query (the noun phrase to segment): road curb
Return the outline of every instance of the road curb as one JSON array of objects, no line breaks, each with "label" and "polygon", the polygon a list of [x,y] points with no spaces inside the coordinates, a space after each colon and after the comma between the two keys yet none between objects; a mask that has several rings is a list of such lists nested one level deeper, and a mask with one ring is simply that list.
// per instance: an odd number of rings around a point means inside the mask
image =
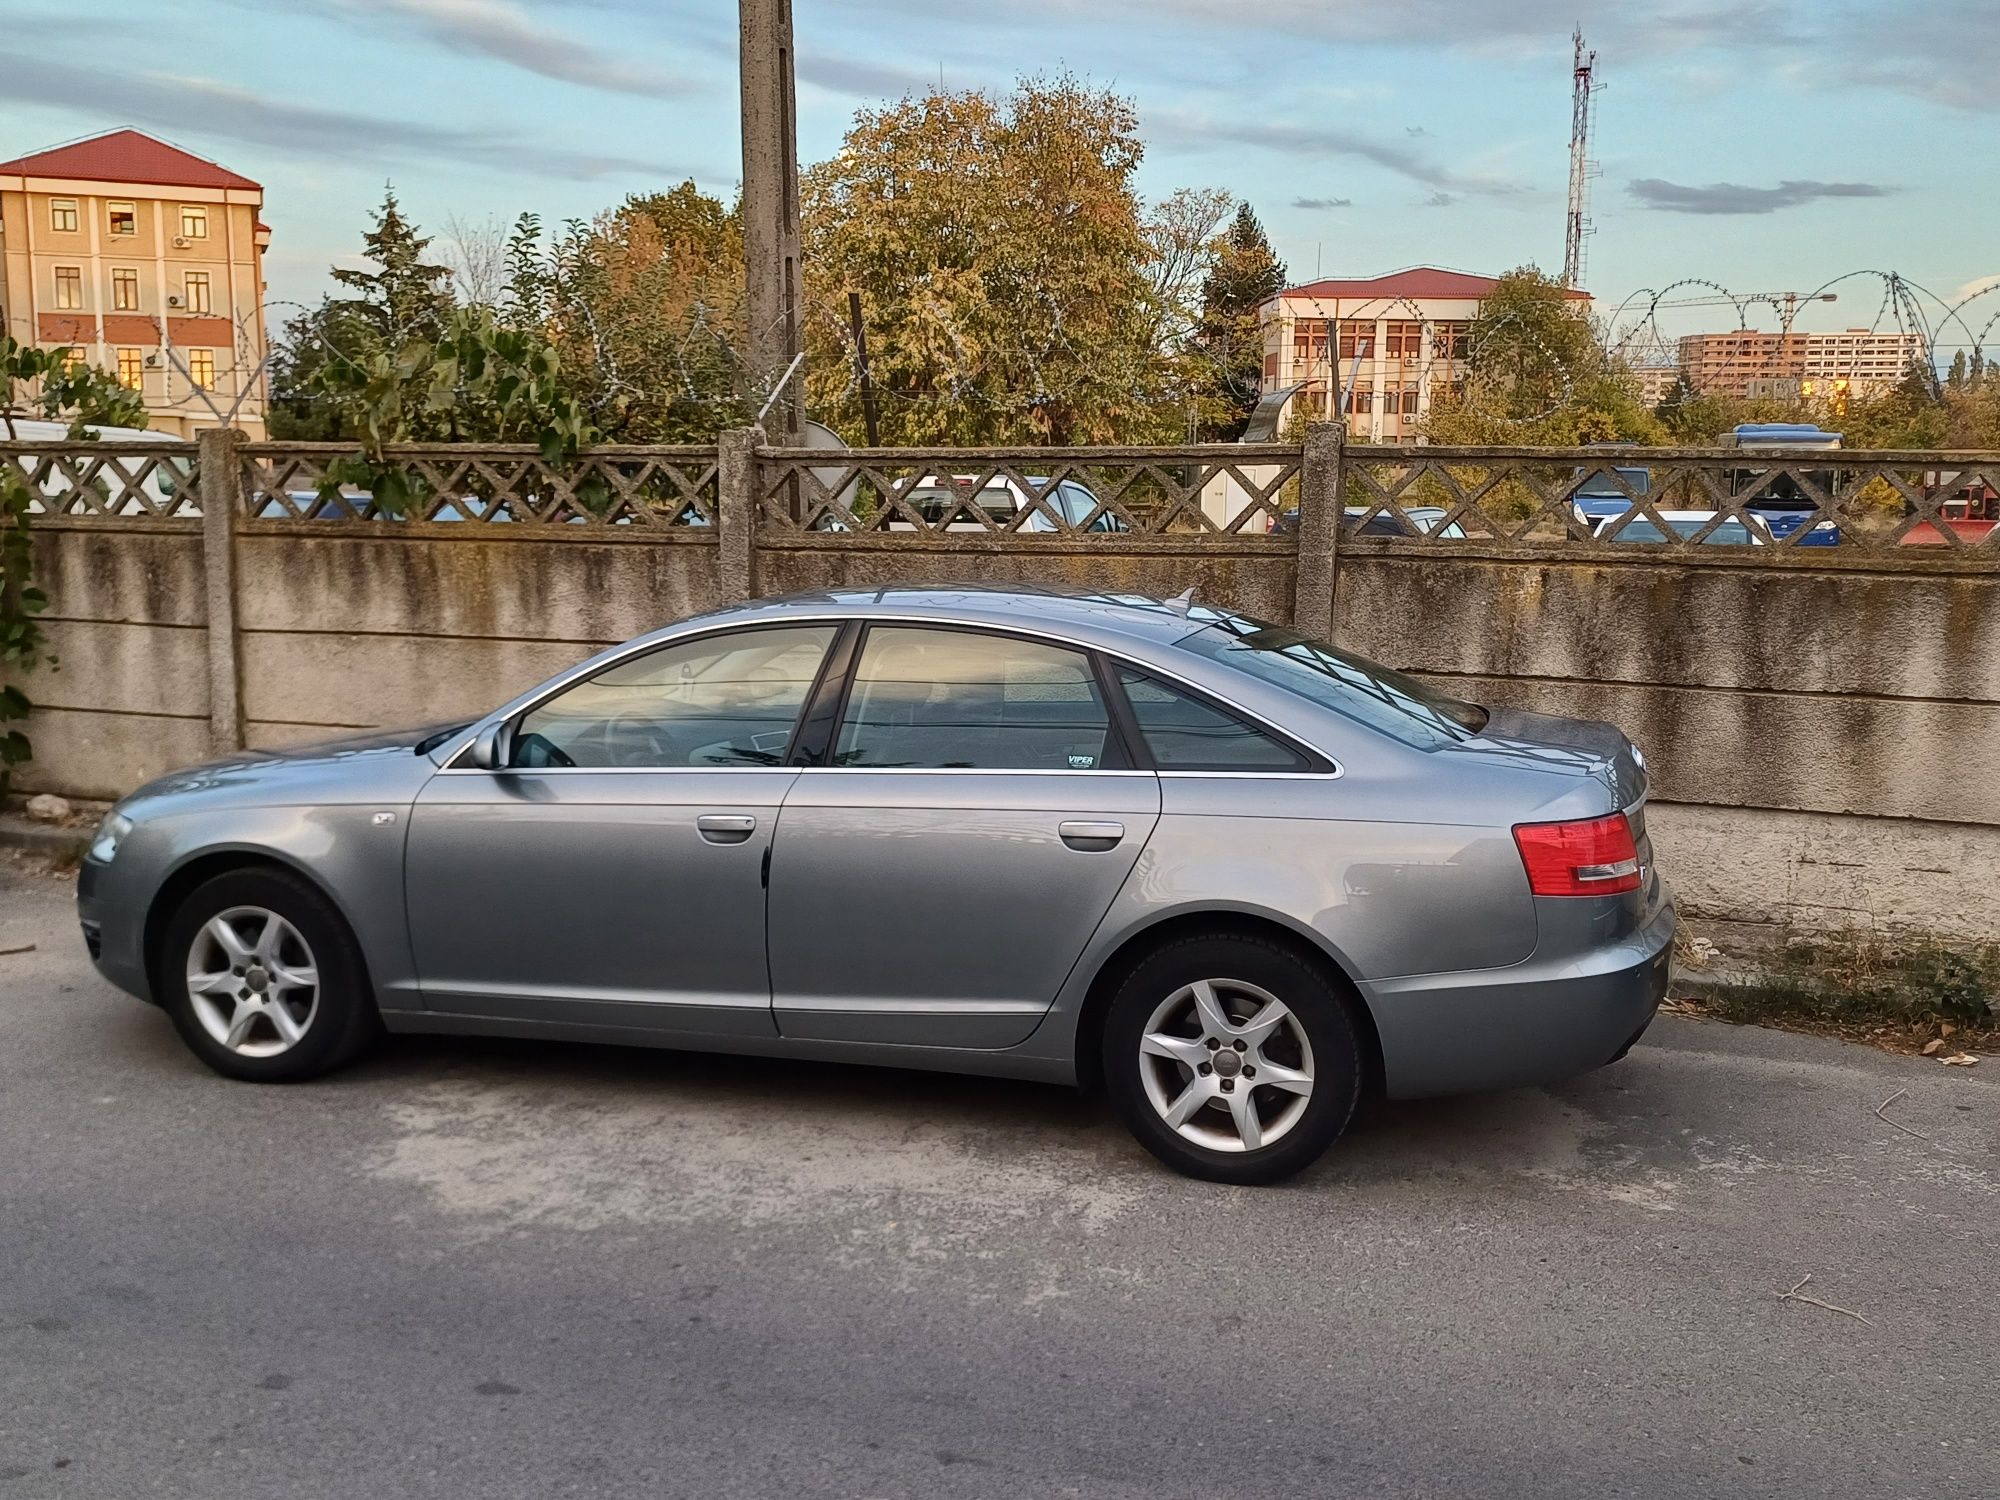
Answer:
[{"label": "road curb", "polygon": [[90,830],[39,823],[20,816],[0,814],[0,849],[18,850],[56,862],[74,863],[82,859],[92,839]]}]

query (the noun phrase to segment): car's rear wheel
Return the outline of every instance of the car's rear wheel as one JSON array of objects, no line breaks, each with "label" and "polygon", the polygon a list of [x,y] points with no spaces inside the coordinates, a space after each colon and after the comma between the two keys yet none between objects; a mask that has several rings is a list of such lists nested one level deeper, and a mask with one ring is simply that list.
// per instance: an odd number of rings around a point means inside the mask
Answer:
[{"label": "car's rear wheel", "polygon": [[158,962],[158,987],[166,1008],[189,1049],[215,1070],[233,1078],[270,1083],[317,1077],[351,1060],[376,1035],[380,1024],[358,948],[342,917],[319,891],[299,877],[274,869],[228,871],[192,890],[171,921]]},{"label": "car's rear wheel", "polygon": [[1103,1055],[1107,1093],[1137,1140],[1162,1161],[1191,1176],[1239,1184],[1266,1184],[1292,1175],[1316,1160],[1347,1127],[1362,1088],[1358,1044],[1346,1000],[1316,963],[1283,944],[1242,935],[1191,936],[1167,943],[1141,961],[1122,984],[1107,1013]]}]

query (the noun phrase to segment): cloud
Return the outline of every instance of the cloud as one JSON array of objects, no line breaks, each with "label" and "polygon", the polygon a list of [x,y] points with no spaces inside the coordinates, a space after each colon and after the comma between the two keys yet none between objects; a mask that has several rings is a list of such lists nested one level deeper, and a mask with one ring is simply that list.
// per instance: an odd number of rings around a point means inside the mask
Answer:
[{"label": "cloud", "polygon": [[[1253,8],[1243,0],[1090,0],[1011,0],[1005,7],[988,7],[982,18],[990,23],[1003,19],[1031,32],[1045,32],[1050,24],[1075,25],[1081,16],[1127,31],[1156,32],[1163,22],[1218,29],[1238,39],[1271,37],[1293,47],[1302,39],[1413,50],[1526,54],[1567,53],[1568,33],[1580,20],[1591,39],[1628,56],[1695,50],[1705,46],[1792,46],[1800,41],[1799,0],[1652,0],[1644,7],[1621,0],[1408,0],[1394,6],[1323,0],[1261,0]],[[877,15],[886,10],[929,20],[942,14],[936,0],[826,0],[830,9]]]},{"label": "cloud", "polygon": [[1242,118],[1234,115],[1209,116],[1176,109],[1144,112],[1145,131],[1153,141],[1190,150],[1218,144],[1236,144],[1301,158],[1349,157],[1367,161],[1436,191],[1488,196],[1509,195],[1526,191],[1524,185],[1488,176],[1464,174],[1442,166],[1418,149],[1400,142],[1386,141],[1337,126]]},{"label": "cloud", "polygon": [[1310,197],[1301,197],[1293,200],[1293,208],[1304,210],[1330,210],[1352,206],[1353,199],[1341,197],[1316,198]]},{"label": "cloud", "polygon": [[1879,198],[1894,194],[1895,188],[1862,182],[1822,182],[1807,180],[1785,180],[1771,188],[1725,183],[1691,186],[1654,178],[1634,179],[1628,186],[1629,193],[1647,207],[1663,211],[1708,215],[1750,215],[1770,213],[1826,199]]},{"label": "cloud", "polygon": [[1444,191],[1434,191],[1424,201],[1424,207],[1441,208],[1449,207],[1460,201],[1458,196]]},{"label": "cloud", "polygon": [[898,98],[935,87],[937,80],[936,72],[926,72],[802,50],[796,61],[797,76],[802,81],[842,95],[881,98]]},{"label": "cloud", "polygon": [[[614,173],[727,180],[734,177],[614,152],[577,151],[484,128],[429,125],[401,117],[345,111],[263,95],[209,79],[158,73],[127,73],[100,63],[86,67],[44,58],[44,65],[22,71],[8,84],[11,98],[102,119],[96,98],[117,98],[120,122],[152,127],[176,137],[218,137],[313,158],[349,163],[444,161],[546,177],[595,179]],[[80,95],[71,80],[88,74],[94,90]]]},{"label": "cloud", "polygon": [[1926,0],[1926,4],[1858,8],[1845,13],[1834,35],[1835,54],[1848,60],[1842,72],[1848,80],[1888,88],[1928,102],[1970,113],[2000,113],[2000,92],[1992,82],[2000,70],[2000,27],[1996,27],[1991,0]]},{"label": "cloud", "polygon": [[1962,284],[1945,299],[1949,304],[1956,305],[1964,302],[1974,297],[1981,296],[2000,288],[2000,274],[1976,277]]},{"label": "cloud", "polygon": [[538,23],[510,0],[339,0],[340,8],[354,18],[381,16],[411,24],[454,51],[477,54],[547,78],[590,88],[650,96],[687,94],[697,87],[690,80],[662,69],[602,52],[576,39],[574,26],[558,27]]}]

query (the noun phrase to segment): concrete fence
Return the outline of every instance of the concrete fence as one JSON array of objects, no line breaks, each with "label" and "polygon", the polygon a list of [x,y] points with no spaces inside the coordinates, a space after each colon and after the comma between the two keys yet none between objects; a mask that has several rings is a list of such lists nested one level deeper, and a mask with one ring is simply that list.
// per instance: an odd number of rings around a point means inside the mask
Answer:
[{"label": "concrete fence", "polygon": [[[1183,592],[1302,628],[1478,700],[1611,719],[1643,746],[1654,769],[1654,838],[1693,911],[1744,922],[1919,926],[1966,936],[2000,932],[2000,539],[1957,513],[1993,490],[2000,454],[1838,454],[1838,469],[1746,453],[1632,451],[1542,450],[1363,448],[1322,427],[1300,445],[1041,450],[782,450],[740,431],[711,448],[605,448],[558,469],[529,449],[460,446],[399,450],[421,499],[392,518],[368,495],[319,483],[340,445],[245,444],[222,432],[184,443],[0,446],[43,495],[34,546],[56,666],[29,679],[35,757],[18,786],[110,798],[165,769],[245,746],[271,747],[373,726],[473,716],[605,644],[741,597],[925,581],[1028,582],[1164,596]],[[1680,535],[1659,511],[1693,504],[1748,526],[1750,501],[1782,491],[1809,509],[1735,547]],[[1657,546],[1595,538],[1577,508],[1591,492],[1626,495],[1631,524],[1654,523]]]}]

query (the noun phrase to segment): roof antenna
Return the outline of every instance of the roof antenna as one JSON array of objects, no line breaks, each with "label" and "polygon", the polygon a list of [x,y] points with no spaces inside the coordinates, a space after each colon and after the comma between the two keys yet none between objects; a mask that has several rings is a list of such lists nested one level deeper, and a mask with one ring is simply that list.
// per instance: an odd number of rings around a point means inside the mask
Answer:
[{"label": "roof antenna", "polygon": [[1174,612],[1184,617],[1188,615],[1195,599],[1195,587],[1191,586],[1184,591],[1166,603],[1168,608]]}]

